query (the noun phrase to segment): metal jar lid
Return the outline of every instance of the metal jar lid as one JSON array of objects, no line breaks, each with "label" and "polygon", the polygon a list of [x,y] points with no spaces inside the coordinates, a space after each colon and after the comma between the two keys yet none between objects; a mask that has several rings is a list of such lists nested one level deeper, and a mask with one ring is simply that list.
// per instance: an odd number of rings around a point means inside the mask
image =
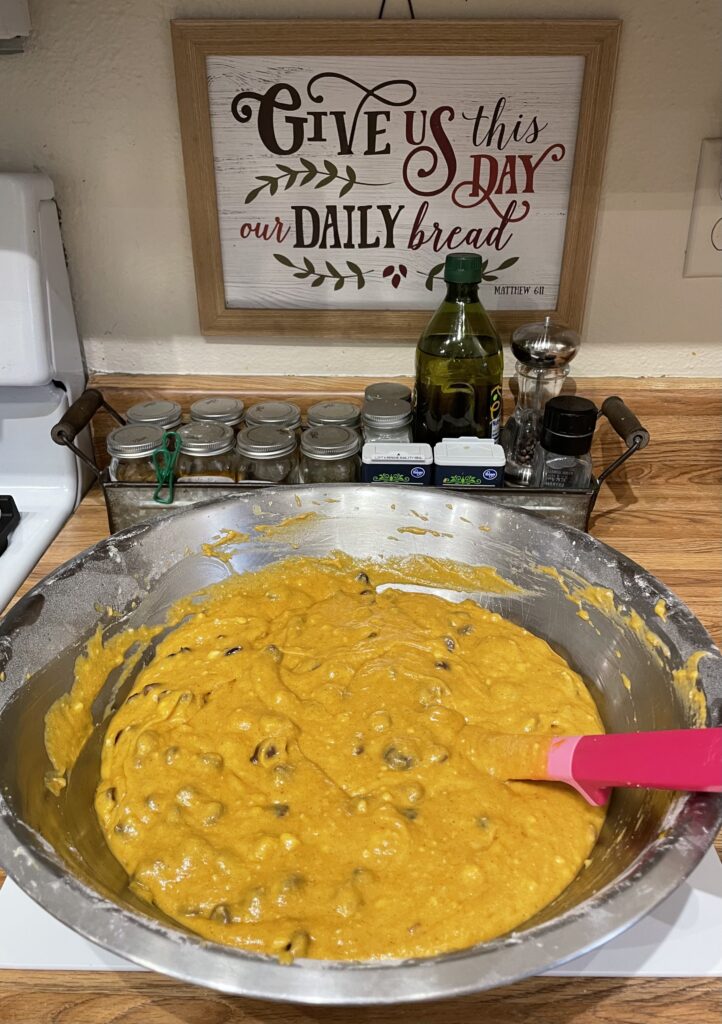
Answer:
[{"label": "metal jar lid", "polygon": [[309,427],[315,427],[326,425],[341,426],[353,428],[360,424],[361,412],[359,406],[352,402],[344,401],[326,401],[315,404],[308,409],[307,418]]},{"label": "metal jar lid", "polygon": [[191,421],[207,421],[224,423],[230,426],[235,426],[240,423],[243,417],[244,404],[241,400],[230,397],[220,396],[213,396],[198,400],[190,406]]},{"label": "metal jar lid", "polygon": [[194,421],[179,428],[178,433],[181,440],[181,454],[200,456],[207,456],[223,454],[231,450],[234,443],[234,434],[232,428],[223,423],[203,421]]},{"label": "metal jar lid", "polygon": [[282,427],[263,425],[247,426],[238,433],[236,444],[236,449],[239,454],[254,459],[270,459],[282,457],[293,453],[296,448],[296,437],[292,430]]},{"label": "metal jar lid", "polygon": [[258,403],[248,408],[246,415],[246,426],[259,426],[263,425],[274,426],[291,429],[295,429],[300,426],[301,418],[300,408],[294,403],[278,401]]},{"label": "metal jar lid", "polygon": [[163,428],[150,424],[128,424],[114,429],[107,435],[106,444],[108,453],[113,457],[127,459],[136,459],[147,458],[162,445],[163,437]]},{"label": "metal jar lid", "polygon": [[126,416],[129,423],[143,423],[152,424],[167,429],[173,429],[181,423],[182,411],[180,404],[174,401],[166,400],[152,400],[133,405],[127,411]]},{"label": "metal jar lid", "polygon": [[412,412],[409,404],[401,400],[388,400],[378,399],[366,404],[363,409],[363,423],[372,426],[378,426],[389,427],[404,426],[412,421]]},{"label": "metal jar lid", "polygon": [[400,400],[411,403],[411,389],[406,385],[401,383],[388,381],[376,383],[369,385],[364,391],[365,402],[369,402],[393,400]]},{"label": "metal jar lid", "polygon": [[351,427],[331,425],[323,425],[316,427],[311,427],[304,432],[301,439],[301,451],[303,455],[316,459],[327,461],[343,459],[355,455],[361,447],[361,440],[357,432]]}]

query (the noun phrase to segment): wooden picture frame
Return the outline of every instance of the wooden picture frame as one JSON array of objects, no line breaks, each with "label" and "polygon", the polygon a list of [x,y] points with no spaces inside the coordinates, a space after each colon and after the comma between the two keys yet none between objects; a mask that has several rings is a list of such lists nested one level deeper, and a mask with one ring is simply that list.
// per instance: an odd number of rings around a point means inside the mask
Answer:
[{"label": "wooden picture frame", "polygon": [[502,334],[522,323],[550,315],[576,329],[581,328],[604,162],[621,22],[612,20],[561,21],[273,21],[175,20],[171,26],[200,325],[204,335],[289,335],[325,339],[403,340],[417,338],[435,303],[423,309],[333,307],[329,308],[247,308],[227,304],[216,184],[207,60],[222,57],[403,57],[583,57],[574,154],[570,180],[557,295],[552,308],[490,310]]}]

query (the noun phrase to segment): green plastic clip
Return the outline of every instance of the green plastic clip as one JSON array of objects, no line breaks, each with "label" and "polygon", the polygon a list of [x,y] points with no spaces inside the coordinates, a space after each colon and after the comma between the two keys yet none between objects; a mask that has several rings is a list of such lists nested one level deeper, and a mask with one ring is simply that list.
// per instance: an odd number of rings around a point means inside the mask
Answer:
[{"label": "green plastic clip", "polygon": [[[180,452],[180,437],[176,431],[164,432],[161,447],[152,454],[152,462],[156,472],[157,485],[153,494],[153,500],[158,503],[166,505],[172,504],[174,499],[175,471],[176,462]],[[172,448],[169,447],[169,442],[172,442]]]}]

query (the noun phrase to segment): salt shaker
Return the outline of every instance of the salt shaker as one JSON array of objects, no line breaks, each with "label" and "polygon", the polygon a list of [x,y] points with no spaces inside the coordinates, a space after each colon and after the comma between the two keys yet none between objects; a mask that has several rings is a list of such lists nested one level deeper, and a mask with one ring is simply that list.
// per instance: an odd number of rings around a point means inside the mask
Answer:
[{"label": "salt shaker", "polygon": [[578,334],[547,317],[544,321],[523,325],[513,333],[511,341],[512,351],[516,358],[516,375],[518,387],[517,403],[513,413],[503,428],[501,442],[506,454],[506,483],[518,486],[532,486],[532,463],[542,428],[544,409],[547,402],[558,395],[569,372],[569,364],[576,354],[581,342]]}]

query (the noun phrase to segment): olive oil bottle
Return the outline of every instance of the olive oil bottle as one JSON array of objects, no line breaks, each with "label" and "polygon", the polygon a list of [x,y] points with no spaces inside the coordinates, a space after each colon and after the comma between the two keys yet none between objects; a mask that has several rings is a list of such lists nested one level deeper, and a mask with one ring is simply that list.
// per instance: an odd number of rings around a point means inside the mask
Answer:
[{"label": "olive oil bottle", "polygon": [[503,354],[499,337],[479,299],[478,288],[482,275],[481,257],[475,253],[458,253],[446,257],[444,273],[448,293],[422,334],[416,352],[415,441],[435,444],[442,439],[466,436],[489,437],[497,441],[500,434],[502,395]]}]

